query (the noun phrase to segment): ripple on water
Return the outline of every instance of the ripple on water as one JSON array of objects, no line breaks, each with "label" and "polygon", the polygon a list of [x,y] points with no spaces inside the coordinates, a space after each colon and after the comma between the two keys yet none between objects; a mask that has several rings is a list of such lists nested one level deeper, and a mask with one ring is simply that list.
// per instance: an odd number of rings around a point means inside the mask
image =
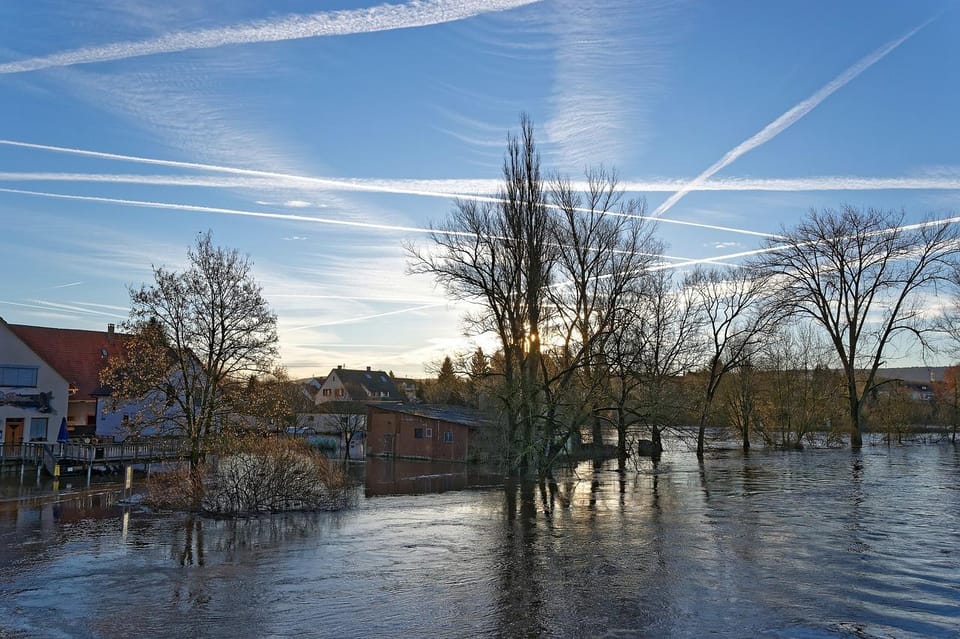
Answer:
[{"label": "ripple on water", "polygon": [[[611,637],[957,637],[960,612],[960,515],[955,492],[960,475],[960,456],[943,446],[875,447],[856,455],[843,451],[727,453],[697,465],[691,454],[670,454],[657,466],[620,476],[610,468],[586,465],[548,491],[493,488],[368,498],[349,512],[281,516],[230,521],[130,512],[125,524],[112,502],[31,506],[0,523],[0,636],[93,637],[167,636],[510,637],[518,636]],[[444,475],[417,468],[415,476]]]}]

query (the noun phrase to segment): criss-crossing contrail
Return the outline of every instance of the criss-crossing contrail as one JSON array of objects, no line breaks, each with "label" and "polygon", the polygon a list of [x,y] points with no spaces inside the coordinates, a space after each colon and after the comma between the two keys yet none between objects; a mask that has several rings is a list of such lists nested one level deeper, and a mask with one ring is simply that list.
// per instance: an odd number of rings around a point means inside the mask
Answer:
[{"label": "criss-crossing contrail", "polygon": [[369,8],[320,12],[306,15],[298,14],[270,20],[261,20],[221,27],[171,33],[145,40],[116,42],[104,45],[87,47],[0,64],[0,74],[22,73],[50,68],[119,60],[138,57],[220,47],[228,45],[273,42],[319,37],[340,36],[422,27],[469,19],[483,14],[503,11],[534,3],[541,0],[417,0],[403,4],[383,4]]},{"label": "criss-crossing contrail", "polygon": [[[458,193],[450,191],[439,191],[420,188],[406,188],[389,181],[356,180],[303,176],[256,169],[246,169],[219,165],[126,155],[92,150],[32,143],[0,138],[0,145],[103,159],[177,168],[247,176],[282,181],[332,190],[347,190],[448,198],[452,197],[483,202],[499,202],[499,198],[467,193]],[[712,224],[666,219],[661,222],[677,225],[763,237],[777,237],[773,234]],[[628,213],[610,212],[610,215],[632,217],[640,219],[653,220],[654,216],[644,216]],[[22,192],[26,194],[43,195],[37,192]],[[8,188],[7,192],[18,192]]]},{"label": "criss-crossing contrail", "polygon": [[[204,213],[263,218],[315,223],[389,231],[422,233],[427,234],[436,232],[434,229],[353,221],[334,218],[326,218],[284,213],[265,212],[187,204],[137,200],[44,192],[5,188],[0,188],[0,192],[23,195],[67,200],[97,202],[127,206]],[[453,231],[441,231],[445,234],[475,237],[473,233]]]},{"label": "criss-crossing contrail", "polygon": [[[302,187],[305,180],[322,180],[324,188],[360,191],[369,191],[442,197],[466,197],[470,194],[495,194],[503,180],[479,178],[354,178],[300,177],[295,179],[224,177],[204,175],[171,175],[122,173],[0,172],[0,182],[80,182],[223,188],[259,189],[282,187]],[[732,177],[708,179],[690,190],[717,192],[741,192],[752,191],[775,192],[895,190],[960,190],[960,171],[950,174],[886,177],[846,175],[785,178]],[[687,184],[687,180],[675,178],[656,178],[647,180],[624,180],[617,185],[627,192],[673,192]],[[284,204],[291,208],[311,208],[311,202],[292,200]],[[570,183],[575,190],[587,190],[588,183],[574,180]]]},{"label": "criss-crossing contrail", "polygon": [[812,95],[799,103],[780,116],[757,133],[728,152],[721,158],[659,205],[651,215],[658,219],[688,193],[746,153],[768,142],[808,114],[828,97],[878,62],[909,39],[933,20],[932,18],[899,37],[872,52],[847,69]]}]

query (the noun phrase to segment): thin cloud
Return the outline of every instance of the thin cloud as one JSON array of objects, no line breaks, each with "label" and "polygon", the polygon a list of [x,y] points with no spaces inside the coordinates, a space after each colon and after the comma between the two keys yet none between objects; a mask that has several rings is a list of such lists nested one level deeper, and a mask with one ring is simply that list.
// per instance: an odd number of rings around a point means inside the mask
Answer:
[{"label": "thin cloud", "polygon": [[0,64],[0,74],[21,73],[45,69],[220,47],[228,45],[285,41],[309,38],[350,35],[422,27],[469,19],[483,14],[508,10],[534,3],[540,0],[425,0],[396,5],[385,4],[371,8],[322,12],[305,15],[293,15],[273,20],[263,20],[221,27],[167,34],[147,40],[118,42]]},{"label": "thin cloud", "polygon": [[77,282],[72,282],[68,283],[49,287],[49,288],[54,289],[60,289],[78,286],[82,285],[85,282],[79,281],[75,281]]},{"label": "thin cloud", "polygon": [[768,142],[808,114],[828,97],[846,85],[900,46],[933,20],[931,18],[899,38],[890,42],[869,54],[850,67],[816,92],[787,111],[756,134],[729,151],[725,155],[661,204],[651,215],[655,218],[659,218],[695,187],[702,183],[746,153]]}]

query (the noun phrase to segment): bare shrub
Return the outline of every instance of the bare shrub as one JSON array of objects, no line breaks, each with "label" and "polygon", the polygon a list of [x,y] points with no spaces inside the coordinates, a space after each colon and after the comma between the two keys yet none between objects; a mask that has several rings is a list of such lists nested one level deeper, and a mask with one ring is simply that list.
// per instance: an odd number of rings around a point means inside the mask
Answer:
[{"label": "bare shrub", "polygon": [[222,442],[214,463],[209,463],[192,476],[187,468],[156,475],[151,480],[147,502],[154,507],[197,510],[218,515],[241,515],[288,511],[338,510],[349,506],[353,498],[353,492],[346,474],[329,463],[323,455],[298,440],[249,436]]}]

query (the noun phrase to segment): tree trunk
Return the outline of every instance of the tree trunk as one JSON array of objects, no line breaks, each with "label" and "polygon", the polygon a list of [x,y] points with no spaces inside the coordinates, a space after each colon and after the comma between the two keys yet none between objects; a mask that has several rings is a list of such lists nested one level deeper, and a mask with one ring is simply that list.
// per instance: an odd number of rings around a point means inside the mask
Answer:
[{"label": "tree trunk", "polygon": [[742,427],[742,439],[743,451],[745,452],[749,451],[750,447],[749,428],[749,424],[748,420],[744,420]]},{"label": "tree trunk", "polygon": [[626,432],[626,426],[624,422],[624,417],[622,408],[617,407],[617,436],[618,458],[618,468],[622,470],[625,468],[625,464],[627,457]]},{"label": "tree trunk", "polygon": [[698,427],[697,448],[697,458],[702,461],[704,457],[705,424],[706,420],[706,413],[704,412],[701,416]]},{"label": "tree trunk", "polygon": [[861,423],[862,419],[860,403],[855,397],[854,393],[851,393],[850,403],[851,415],[851,448],[855,450],[862,448],[862,438]]}]

